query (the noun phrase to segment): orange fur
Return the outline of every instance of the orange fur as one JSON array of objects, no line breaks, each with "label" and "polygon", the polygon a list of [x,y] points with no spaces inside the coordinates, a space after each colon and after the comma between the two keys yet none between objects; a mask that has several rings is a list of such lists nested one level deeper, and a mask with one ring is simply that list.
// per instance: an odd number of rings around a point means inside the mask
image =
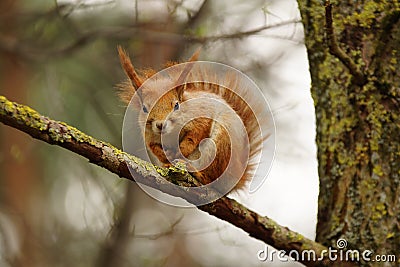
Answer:
[{"label": "orange fur", "polygon": [[[160,164],[167,166],[171,163],[167,160],[167,155],[175,159],[180,159],[180,152],[186,159],[195,160],[200,157],[200,142],[206,138],[212,139],[216,148],[216,157],[207,168],[199,171],[192,169],[203,184],[210,183],[220,177],[227,167],[230,160],[234,161],[232,173],[239,172],[240,163],[246,155],[231,155],[234,143],[242,144],[247,137],[249,141],[249,151],[244,173],[240,175],[240,179],[234,190],[241,189],[252,178],[257,161],[264,139],[261,134],[261,122],[257,121],[255,114],[263,109],[259,106],[251,107],[233,90],[228,90],[220,85],[201,82],[188,83],[181,86],[177,86],[164,94],[161,98],[157,99],[157,91],[165,81],[160,80],[143,89],[139,96],[140,103],[137,107],[149,110],[148,114],[140,113],[139,118],[140,124],[144,126],[143,132],[146,142],[147,149],[159,160]],[[154,71],[146,71],[144,78],[137,74],[127,54],[122,48],[118,47],[121,64],[130,81],[119,85],[120,92],[119,97],[127,104],[145,79],[152,75]],[[168,146],[162,147],[161,142],[161,125],[167,129],[170,123],[173,126],[183,122],[187,116],[196,118],[184,125],[179,133],[179,152]],[[173,107],[192,99],[199,99],[202,97],[211,98],[229,105],[234,112],[219,114],[215,109],[212,103],[193,104],[186,109],[175,111]],[[184,82],[188,75],[197,75],[200,81],[202,77],[211,77],[215,73],[210,73],[206,70],[193,74],[189,64],[181,73],[176,75],[175,79]],[[216,78],[227,80],[230,88],[234,88],[242,93],[246,94],[246,88],[242,88],[234,74]],[[239,116],[244,125],[247,135],[236,134],[228,134],[229,129],[236,131],[235,116]],[[218,116],[220,123],[213,119],[195,115],[200,113],[205,109],[209,109],[212,116]],[[197,61],[199,50],[191,57],[190,61]],[[233,138],[232,143],[229,138]],[[166,118],[170,115],[170,119]]]}]

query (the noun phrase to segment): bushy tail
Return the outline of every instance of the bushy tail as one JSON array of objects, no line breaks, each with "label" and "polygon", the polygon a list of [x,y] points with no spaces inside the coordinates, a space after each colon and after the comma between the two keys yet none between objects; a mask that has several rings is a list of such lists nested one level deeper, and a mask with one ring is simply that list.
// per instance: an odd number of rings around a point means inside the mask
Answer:
[{"label": "bushy tail", "polygon": [[225,77],[217,77],[215,73],[209,73],[207,70],[195,71],[190,74],[199,77],[191,77],[191,80],[207,80],[219,81],[215,83],[199,82],[192,83],[194,85],[187,88],[190,90],[195,90],[211,92],[220,96],[229,104],[242,120],[248,136],[249,144],[249,158],[247,166],[243,175],[234,189],[243,189],[246,184],[254,177],[256,168],[259,164],[264,141],[268,138],[269,134],[265,130],[267,124],[268,126],[268,117],[263,114],[266,110],[265,101],[261,101],[254,95],[253,88],[249,88],[250,83],[243,83],[242,77],[239,77],[239,73],[234,72],[226,74]]}]

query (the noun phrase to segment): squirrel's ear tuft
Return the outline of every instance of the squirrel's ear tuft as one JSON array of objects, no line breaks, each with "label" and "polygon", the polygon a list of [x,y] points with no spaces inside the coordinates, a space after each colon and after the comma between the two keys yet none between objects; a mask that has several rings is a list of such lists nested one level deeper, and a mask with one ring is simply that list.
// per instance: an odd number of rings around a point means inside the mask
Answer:
[{"label": "squirrel's ear tuft", "polygon": [[183,93],[186,88],[186,86],[185,81],[187,77],[192,69],[194,64],[193,62],[198,60],[199,54],[200,56],[201,47],[195,51],[191,57],[187,63],[186,61],[186,65],[184,68],[177,81],[177,85],[178,85],[176,89],[180,100],[182,99]]},{"label": "squirrel's ear tuft", "polygon": [[187,86],[187,84],[182,84],[178,86],[175,89],[178,96],[179,101],[182,102],[183,100],[183,94]]},{"label": "squirrel's ear tuft", "polygon": [[115,88],[117,90],[117,94],[120,100],[125,104],[129,104],[133,96],[135,95],[135,91],[136,91],[130,80],[126,80],[126,81],[116,85]]},{"label": "squirrel's ear tuft", "polygon": [[135,90],[139,88],[143,83],[142,79],[137,73],[134,68],[128,55],[124,49],[120,46],[117,47],[122,68],[123,68],[126,74],[130,80]]},{"label": "squirrel's ear tuft", "polygon": [[190,62],[197,61],[199,57],[201,51],[201,47],[199,47],[193,54],[189,59],[188,61]]}]

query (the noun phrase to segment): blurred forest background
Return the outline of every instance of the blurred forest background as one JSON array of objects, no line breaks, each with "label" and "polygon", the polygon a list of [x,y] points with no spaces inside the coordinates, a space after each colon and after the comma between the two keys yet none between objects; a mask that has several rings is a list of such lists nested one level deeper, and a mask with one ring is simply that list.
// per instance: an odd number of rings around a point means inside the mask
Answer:
[{"label": "blurred forest background", "polygon": [[[268,178],[255,194],[234,196],[247,206],[311,238],[315,235],[318,187],[315,148],[314,110],[309,90],[310,82],[302,27],[296,1],[292,0],[211,1],[205,0],[65,0],[61,1],[1,0],[0,5],[0,94],[14,101],[29,105],[45,115],[72,125],[94,137],[121,147],[121,133],[124,107],[115,94],[115,86],[125,78],[117,57],[116,47],[121,44],[130,54],[135,66],[142,68],[151,67],[159,69],[169,60],[185,60],[197,47],[202,46],[200,59],[225,63],[238,69],[250,76],[263,91],[273,110],[276,124],[276,157]],[[115,176],[68,151],[39,142],[14,129],[0,125],[0,266],[264,266],[291,266],[297,263],[261,262],[257,259],[257,252],[264,248],[264,244],[249,237],[244,232],[195,209],[185,209],[168,206],[151,199],[134,184]]]}]

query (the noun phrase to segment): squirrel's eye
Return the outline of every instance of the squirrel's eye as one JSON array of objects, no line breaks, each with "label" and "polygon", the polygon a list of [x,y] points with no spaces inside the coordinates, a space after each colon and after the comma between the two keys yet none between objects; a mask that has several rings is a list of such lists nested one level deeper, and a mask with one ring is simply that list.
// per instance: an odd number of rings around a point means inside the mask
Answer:
[{"label": "squirrel's eye", "polygon": [[179,110],[179,102],[176,102],[174,106],[174,111]]},{"label": "squirrel's eye", "polygon": [[148,113],[148,110],[147,109],[143,104],[142,108],[144,113]]}]

